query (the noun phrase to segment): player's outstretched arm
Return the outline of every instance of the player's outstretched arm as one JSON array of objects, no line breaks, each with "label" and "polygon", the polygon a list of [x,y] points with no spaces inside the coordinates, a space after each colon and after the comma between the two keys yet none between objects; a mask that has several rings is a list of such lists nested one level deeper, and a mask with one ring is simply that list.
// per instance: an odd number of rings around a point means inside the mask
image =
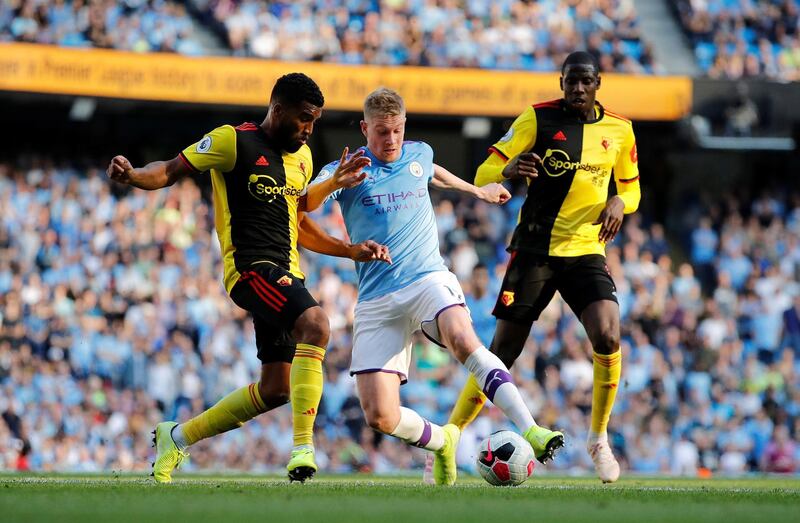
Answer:
[{"label": "player's outstretched arm", "polygon": [[152,162],[140,168],[134,168],[126,157],[119,155],[112,159],[107,169],[107,175],[114,181],[146,190],[156,190],[172,185],[181,178],[194,172],[178,157],[168,161],[158,161]]},{"label": "player's outstretched arm", "polygon": [[314,221],[302,211],[298,215],[298,242],[305,248],[321,254],[351,259],[358,262],[379,261],[391,264],[392,262],[388,248],[371,240],[355,244],[351,244],[329,235]]},{"label": "player's outstretched arm", "polygon": [[463,180],[446,169],[434,163],[434,175],[431,181],[431,185],[437,189],[452,190],[472,195],[489,203],[496,203],[503,204],[508,201],[511,197],[510,193],[501,185],[497,183],[491,183],[482,187],[478,187]]},{"label": "player's outstretched arm", "polygon": [[339,189],[355,187],[366,178],[366,173],[362,172],[365,167],[371,165],[371,160],[365,156],[364,150],[359,150],[349,156],[349,148],[345,147],[338,166],[331,177],[321,182],[310,185],[301,205],[301,210],[309,212],[316,209],[335,191]]}]

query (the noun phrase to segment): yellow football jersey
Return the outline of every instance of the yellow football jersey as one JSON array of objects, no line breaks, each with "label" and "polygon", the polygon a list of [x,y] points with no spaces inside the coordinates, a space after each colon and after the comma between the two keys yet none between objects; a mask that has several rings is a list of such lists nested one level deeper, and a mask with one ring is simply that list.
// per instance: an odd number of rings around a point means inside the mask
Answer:
[{"label": "yellow football jersey", "polygon": [[179,156],[189,167],[198,172],[211,171],[214,199],[215,223],[224,262],[224,282],[228,293],[239,278],[240,271],[253,264],[267,262],[280,266],[300,278],[305,278],[299,266],[299,255],[297,251],[297,210],[300,197],[304,195],[314,172],[310,149],[304,144],[296,153],[288,153],[273,145],[260,127],[254,123],[246,123],[239,126],[223,125],[206,134],[201,140],[183,150]]},{"label": "yellow football jersey", "polygon": [[521,153],[534,152],[542,159],[538,177],[530,182],[525,202],[509,249],[560,257],[568,257],[592,254],[605,254],[605,247],[598,239],[600,225],[593,225],[608,201],[610,179],[614,177],[618,194],[625,203],[625,213],[635,212],[640,199],[638,161],[635,138],[630,121],[605,109],[597,102],[594,120],[584,121],[565,110],[562,99],[531,106],[517,118],[504,136],[490,148],[490,157],[479,167],[475,181],[476,185],[503,181],[502,170],[509,161]]}]

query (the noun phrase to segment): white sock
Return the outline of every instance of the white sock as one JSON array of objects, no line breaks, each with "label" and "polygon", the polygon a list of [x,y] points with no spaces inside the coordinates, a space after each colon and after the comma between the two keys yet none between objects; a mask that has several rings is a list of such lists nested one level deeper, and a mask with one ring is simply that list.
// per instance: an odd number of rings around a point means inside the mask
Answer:
[{"label": "white sock", "polygon": [[467,369],[471,372],[481,386],[488,399],[494,403],[521,431],[525,431],[536,424],[513,381],[507,368],[499,358],[484,347],[482,345],[468,357],[464,364]]},{"label": "white sock", "polygon": [[441,426],[431,423],[412,410],[404,407],[400,407],[400,421],[391,434],[411,445],[434,451],[441,449],[444,444],[444,432]]},{"label": "white sock", "polygon": [[171,429],[171,436],[177,447],[182,450],[186,449],[189,445],[187,442],[185,435],[183,431],[183,424],[179,424]]}]

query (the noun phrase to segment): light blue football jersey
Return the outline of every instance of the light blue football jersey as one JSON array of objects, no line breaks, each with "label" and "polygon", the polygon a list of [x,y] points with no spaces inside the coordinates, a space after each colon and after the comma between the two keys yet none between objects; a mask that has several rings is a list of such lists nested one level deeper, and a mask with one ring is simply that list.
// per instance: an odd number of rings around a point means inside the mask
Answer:
[{"label": "light blue football jersey", "polygon": [[[350,239],[354,243],[372,240],[387,246],[393,261],[392,265],[381,262],[356,263],[359,285],[359,301],[364,301],[396,291],[433,272],[447,270],[440,253],[434,210],[429,196],[428,185],[433,176],[433,150],[427,143],[405,141],[399,159],[390,163],[381,162],[365,147],[361,148],[373,163],[364,170],[368,177],[354,188],[336,190],[331,196],[339,202]],[[338,160],[325,166],[313,183],[318,183],[331,177],[339,164]]]}]

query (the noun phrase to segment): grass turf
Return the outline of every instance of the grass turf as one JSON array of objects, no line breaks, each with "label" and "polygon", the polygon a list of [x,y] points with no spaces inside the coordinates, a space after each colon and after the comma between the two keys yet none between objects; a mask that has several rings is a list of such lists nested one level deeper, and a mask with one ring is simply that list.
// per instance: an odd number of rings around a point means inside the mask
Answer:
[{"label": "grass turf", "polygon": [[673,523],[746,521],[751,523],[800,521],[800,479],[763,478],[694,480],[690,479],[624,479],[613,485],[602,485],[595,479],[535,477],[517,489],[492,487],[476,479],[464,479],[454,488],[439,488],[422,485],[420,479],[372,478],[363,476],[327,477],[304,484],[290,484],[279,478],[183,476],[170,485],[157,485],[146,479],[130,476],[2,475],[0,479],[0,521],[17,523],[39,521],[77,522],[100,521],[106,522],[211,521],[218,523],[253,521],[268,523],[283,521],[331,523],[368,521],[413,523],[426,521],[501,523],[523,521],[532,523],[601,522]]}]

